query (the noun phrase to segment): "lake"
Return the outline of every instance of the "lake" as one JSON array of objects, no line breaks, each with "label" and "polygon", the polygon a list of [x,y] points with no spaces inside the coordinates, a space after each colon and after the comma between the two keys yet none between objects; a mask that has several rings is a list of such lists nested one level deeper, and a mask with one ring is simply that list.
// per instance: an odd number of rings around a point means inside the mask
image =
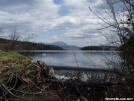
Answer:
[{"label": "lake", "polygon": [[[74,50],[34,50],[28,51],[22,50],[24,51],[18,51],[21,52],[21,53],[31,57],[33,60],[31,61],[37,63],[37,60],[41,60],[42,61],[46,64],[53,67],[55,71],[55,77],[58,79],[65,79],[74,78],[74,79],[78,77],[78,74],[80,74],[81,80],[88,81],[86,80],[96,81],[105,81],[107,82],[111,80],[118,81],[119,78],[114,75],[111,71],[109,73],[109,68],[120,67],[119,65],[121,60],[119,55],[117,54],[120,52],[116,51],[92,51]],[[61,67],[60,69],[58,68]],[[54,67],[55,66],[57,67]]]},{"label": "lake", "polygon": [[40,60],[44,62],[48,65],[55,66],[64,66],[70,68],[68,67],[81,68],[108,68],[113,66],[117,66],[119,62],[120,58],[117,51],[91,51],[75,50],[33,50],[31,51],[20,51],[23,52],[28,52],[27,55],[31,57],[32,57],[33,60],[31,61],[36,62],[38,60]]}]

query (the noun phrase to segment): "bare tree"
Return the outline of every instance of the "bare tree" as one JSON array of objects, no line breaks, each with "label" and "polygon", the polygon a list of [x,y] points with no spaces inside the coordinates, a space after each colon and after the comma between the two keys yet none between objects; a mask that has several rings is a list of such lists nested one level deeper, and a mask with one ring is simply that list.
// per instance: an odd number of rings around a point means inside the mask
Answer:
[{"label": "bare tree", "polygon": [[2,37],[2,33],[1,33],[3,30],[4,28],[2,23],[0,26],[0,37]]},{"label": "bare tree", "polygon": [[[122,51],[123,51],[121,55],[124,61],[120,61],[120,67],[114,68],[119,70],[116,70],[117,75],[120,75],[122,78],[125,85],[125,86],[120,89],[121,92],[127,92],[129,96],[130,97],[134,97],[134,93],[133,95],[134,89],[134,79],[133,81],[134,73],[134,38],[134,0],[106,0],[108,7],[109,7],[109,11],[104,8],[104,6],[102,6],[102,7],[105,12],[109,17],[109,19],[108,19],[98,11],[98,13],[95,13],[89,6],[90,11],[100,19],[103,23],[103,24],[100,23],[103,27],[97,30],[100,30],[98,31],[109,30],[115,30],[111,33],[114,34],[116,33],[116,37],[118,37],[118,39],[117,40],[111,39],[108,38],[110,37],[105,36],[108,41],[110,44],[111,45],[119,45],[122,47]],[[116,90],[118,90],[117,88]]]},{"label": "bare tree", "polygon": [[20,35],[16,28],[10,33],[12,34],[9,34],[9,38],[10,40],[9,44],[7,48],[7,51],[11,51],[15,50],[15,48],[17,44],[20,37]]},{"label": "bare tree", "polygon": [[9,34],[9,43],[8,44],[5,48],[6,51],[14,51],[15,49],[19,49],[17,50],[22,49],[22,45],[21,47],[22,42],[20,41],[23,41],[23,40],[27,42],[28,40],[32,39],[35,35],[35,33],[30,34],[30,35],[22,40],[23,39],[20,40],[21,34],[22,33],[18,32],[17,28],[12,29],[14,30]]}]

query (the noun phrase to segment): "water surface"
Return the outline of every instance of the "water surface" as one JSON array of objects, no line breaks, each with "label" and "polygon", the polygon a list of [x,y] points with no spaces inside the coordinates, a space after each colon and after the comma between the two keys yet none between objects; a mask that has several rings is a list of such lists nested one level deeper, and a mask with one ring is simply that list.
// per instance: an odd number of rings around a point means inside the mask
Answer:
[{"label": "water surface", "polygon": [[[118,64],[119,58],[118,54],[117,53],[119,52],[107,51],[90,51],[74,50],[36,50],[32,51],[29,51],[35,54],[27,54],[33,58],[33,60],[31,61],[36,62],[38,60],[40,60],[46,63],[47,65],[60,66],[76,67],[83,68],[109,68],[109,66],[116,65]],[[24,51],[22,52],[27,52],[25,51]]]}]

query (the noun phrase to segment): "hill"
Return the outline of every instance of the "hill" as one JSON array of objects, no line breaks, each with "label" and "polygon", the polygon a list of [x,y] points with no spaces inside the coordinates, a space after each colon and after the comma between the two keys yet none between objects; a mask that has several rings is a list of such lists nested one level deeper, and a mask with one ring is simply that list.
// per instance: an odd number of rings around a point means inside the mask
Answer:
[{"label": "hill", "polygon": [[[49,45],[41,43],[30,42],[26,41],[18,41],[14,42],[14,40],[11,40],[0,38],[0,50],[7,50],[5,51],[10,50],[62,50],[64,49],[58,46],[53,45]],[[16,44],[13,44],[14,43]]]},{"label": "hill", "polygon": [[73,45],[69,45],[62,41],[56,41],[58,42],[48,43],[46,44],[51,45],[55,45],[63,48],[64,49],[80,49],[80,47]]}]

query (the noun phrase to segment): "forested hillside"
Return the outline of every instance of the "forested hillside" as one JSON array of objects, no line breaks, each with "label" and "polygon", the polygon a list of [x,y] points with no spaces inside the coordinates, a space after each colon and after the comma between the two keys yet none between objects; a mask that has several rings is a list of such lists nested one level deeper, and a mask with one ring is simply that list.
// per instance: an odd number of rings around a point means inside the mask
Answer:
[{"label": "forested hillside", "polygon": [[116,46],[86,46],[81,49],[82,50],[117,50],[119,48]]},{"label": "forested hillside", "polygon": [[15,50],[63,50],[61,47],[52,45],[48,45],[41,43],[37,43],[25,41],[22,42],[22,41],[9,40],[7,39],[0,38],[0,50],[6,50],[4,51]]}]

